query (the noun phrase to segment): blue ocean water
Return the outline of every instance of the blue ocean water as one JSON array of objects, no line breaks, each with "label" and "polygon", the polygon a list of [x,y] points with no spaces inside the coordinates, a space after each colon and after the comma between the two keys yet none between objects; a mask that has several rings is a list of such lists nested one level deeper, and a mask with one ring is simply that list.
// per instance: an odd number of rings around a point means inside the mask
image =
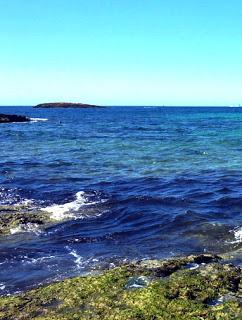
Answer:
[{"label": "blue ocean water", "polygon": [[[0,289],[2,295],[24,290],[43,283],[88,272],[95,269],[113,266],[121,262],[135,259],[158,258],[205,252],[226,253],[242,248],[242,108],[138,107],[112,107],[101,109],[35,109],[31,107],[1,107],[0,113],[27,115],[36,120],[29,123],[0,124],[0,206],[27,204],[33,209],[46,210],[56,219],[56,223],[43,229],[32,226],[21,232],[13,230],[11,236],[0,236]],[[241,264],[241,260],[237,255],[237,262]]]}]

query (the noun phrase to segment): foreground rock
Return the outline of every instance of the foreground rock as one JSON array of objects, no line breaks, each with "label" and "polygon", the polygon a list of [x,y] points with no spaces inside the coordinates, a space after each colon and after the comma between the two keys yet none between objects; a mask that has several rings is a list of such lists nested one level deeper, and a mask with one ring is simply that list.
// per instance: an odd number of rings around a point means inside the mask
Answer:
[{"label": "foreground rock", "polygon": [[35,212],[28,210],[28,206],[0,206],[0,236],[29,231],[41,230],[39,229],[46,226],[50,223],[54,221],[51,218],[49,213],[41,211],[35,211]]},{"label": "foreground rock", "polygon": [[31,119],[25,116],[15,115],[4,114],[0,114],[0,123],[4,123],[19,122],[29,122],[30,120]]},{"label": "foreground rock", "polygon": [[156,319],[167,320],[224,319],[241,319],[241,269],[232,265],[219,263],[220,258],[212,255],[201,255],[163,261],[153,260],[124,265],[110,270],[106,270],[102,274],[68,279],[17,295],[0,298],[0,319],[18,320],[25,319],[50,319],[55,320],[59,319],[68,320],[76,319],[125,320],[152,320]]},{"label": "foreground rock", "polygon": [[93,105],[89,104],[77,103],[75,103],[59,102],[57,103],[45,103],[36,105],[35,108],[102,108],[101,106]]}]

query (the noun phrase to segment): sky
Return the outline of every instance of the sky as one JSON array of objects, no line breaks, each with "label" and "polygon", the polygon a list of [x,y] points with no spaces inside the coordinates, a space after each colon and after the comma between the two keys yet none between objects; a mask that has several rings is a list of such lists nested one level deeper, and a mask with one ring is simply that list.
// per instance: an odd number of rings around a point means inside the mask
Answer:
[{"label": "sky", "polygon": [[0,105],[33,105],[44,102],[64,101],[90,103],[102,105],[224,105],[242,104],[242,0],[84,0],[0,0]]}]

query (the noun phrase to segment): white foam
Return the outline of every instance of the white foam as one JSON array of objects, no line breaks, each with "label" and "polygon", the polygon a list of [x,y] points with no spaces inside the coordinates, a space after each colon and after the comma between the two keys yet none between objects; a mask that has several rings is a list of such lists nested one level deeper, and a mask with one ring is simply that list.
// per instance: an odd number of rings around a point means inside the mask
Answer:
[{"label": "white foam", "polygon": [[22,201],[18,204],[21,205],[28,206],[33,204],[35,202],[31,199],[25,199],[21,200]]},{"label": "white foam", "polygon": [[10,232],[12,235],[15,234],[23,232],[31,232],[37,234],[37,235],[41,233],[41,230],[39,229],[39,225],[35,223],[28,223],[26,224],[21,224],[14,228],[12,228],[11,227]]},{"label": "white foam", "polygon": [[229,231],[234,233],[234,237],[235,239],[236,240],[229,242],[233,244],[237,243],[241,243],[242,241],[242,227],[237,227],[232,230]]},{"label": "white foam", "polygon": [[26,264],[39,264],[44,263],[49,260],[55,259],[56,257],[57,256],[50,255],[48,256],[47,256],[36,258],[32,258],[28,260],[24,261],[22,261]]},{"label": "white foam", "polygon": [[31,122],[35,122],[44,121],[48,121],[48,119],[46,118],[30,118]]},{"label": "white foam", "polygon": [[76,250],[72,250],[69,254],[76,258],[75,261],[74,261],[77,267],[78,268],[79,268],[83,267],[83,263],[84,259],[83,257],[77,254]]},{"label": "white foam", "polygon": [[236,240],[236,242],[242,242],[242,227],[238,228],[237,227],[234,231],[234,235]]},{"label": "white foam", "polygon": [[76,198],[74,201],[59,205],[54,204],[54,205],[43,208],[40,210],[50,213],[51,215],[50,217],[55,220],[61,220],[69,218],[77,218],[76,214],[82,206],[87,205],[95,204],[97,202],[88,202],[87,198],[85,196],[85,192],[81,191],[77,193],[76,194]]},{"label": "white foam", "polygon": [[75,258],[73,262],[74,262],[76,268],[79,269],[85,269],[86,267],[94,264],[95,265],[99,260],[93,257],[84,257],[79,254],[78,254],[76,250],[68,246],[66,246],[65,249],[67,250],[68,254],[74,257]]},{"label": "white foam", "polygon": [[6,287],[3,283],[0,283],[0,290],[4,290]]}]

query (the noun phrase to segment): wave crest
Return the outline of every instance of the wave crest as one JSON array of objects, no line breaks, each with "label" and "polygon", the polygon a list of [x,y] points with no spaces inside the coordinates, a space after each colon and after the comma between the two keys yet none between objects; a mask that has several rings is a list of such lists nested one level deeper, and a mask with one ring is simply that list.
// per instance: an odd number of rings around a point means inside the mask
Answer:
[{"label": "wave crest", "polygon": [[[50,213],[50,218],[54,220],[62,220],[70,218],[79,218],[82,216],[78,215],[80,208],[84,206],[97,204],[99,201],[90,201],[84,191],[78,191],[75,196],[75,200],[73,201],[58,205],[59,204],[55,204],[40,209],[43,211]],[[105,200],[100,201],[104,202]]]}]

